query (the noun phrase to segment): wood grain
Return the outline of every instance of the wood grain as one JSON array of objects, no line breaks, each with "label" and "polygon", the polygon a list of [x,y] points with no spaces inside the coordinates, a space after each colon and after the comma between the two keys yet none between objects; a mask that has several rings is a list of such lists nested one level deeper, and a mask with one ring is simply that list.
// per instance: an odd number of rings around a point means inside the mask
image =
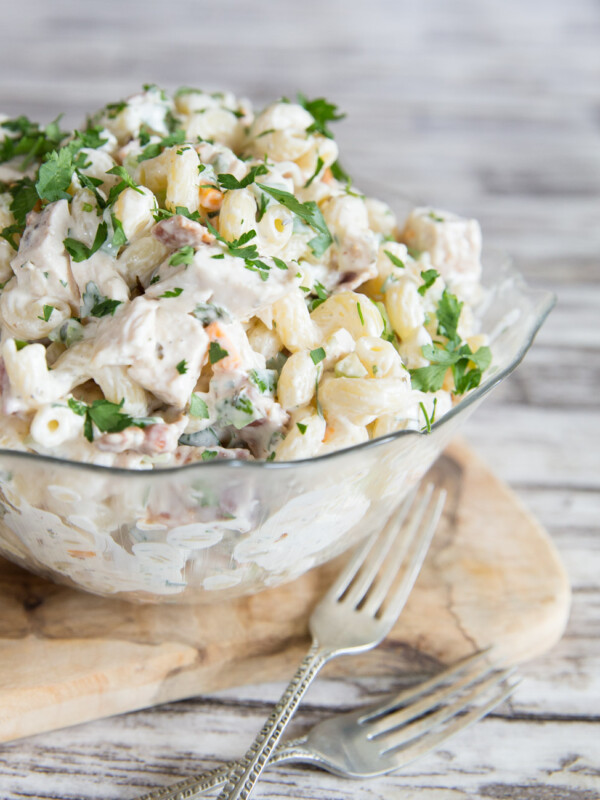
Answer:
[{"label": "wood grain", "polygon": [[[213,606],[138,606],[88,595],[41,580],[6,562],[0,564],[0,741],[11,739],[222,688],[288,677],[308,646],[308,619],[311,609],[331,583],[344,557],[291,583],[250,597]],[[494,658],[512,664],[532,658],[554,645],[563,632],[568,613],[570,593],[567,577],[555,550],[543,530],[513,496],[466,446],[455,442],[438,461],[427,478],[448,490],[445,514],[420,577],[397,626],[381,647],[367,657],[335,661],[330,673],[352,676],[359,673],[393,675],[397,669],[398,651],[408,650],[446,664],[477,649],[494,645]]]},{"label": "wood grain", "polygon": [[[471,444],[516,492],[550,532],[568,568],[573,591],[571,615],[564,638],[550,653],[520,668],[525,678],[511,704],[402,774],[359,786],[314,771],[293,769],[268,774],[256,797],[286,798],[451,800],[469,798],[596,800],[600,794],[600,607],[598,453],[599,400],[600,208],[600,8],[595,0],[520,2],[371,0],[368,4],[326,0],[291,3],[180,0],[172,11],[160,3],[20,0],[3,6],[0,28],[0,110],[50,120],[63,109],[69,122],[78,122],[89,108],[128,94],[149,79],[168,86],[188,84],[230,88],[259,102],[298,90],[335,100],[349,117],[335,128],[346,168],[352,173],[393,179],[407,194],[481,219],[486,243],[510,252],[530,282],[558,292],[558,304],[519,371],[475,414],[466,433]],[[133,798],[141,790],[244,752],[282,686],[264,684],[125,715],[19,741],[0,748],[0,795],[4,798]],[[417,680],[436,667],[408,650],[401,655],[396,679],[323,680],[315,685],[297,720],[299,729],[344,706],[371,700],[402,680]]]}]

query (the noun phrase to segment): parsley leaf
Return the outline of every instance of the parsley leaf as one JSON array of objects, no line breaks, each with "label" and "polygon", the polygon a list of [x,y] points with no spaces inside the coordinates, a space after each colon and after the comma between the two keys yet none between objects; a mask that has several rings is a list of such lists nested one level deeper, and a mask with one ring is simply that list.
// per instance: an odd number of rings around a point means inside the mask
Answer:
[{"label": "parsley leaf", "polygon": [[314,364],[317,365],[325,359],[326,353],[323,347],[319,347],[310,351],[310,356]]},{"label": "parsley leaf", "polygon": [[315,170],[311,177],[307,181],[304,185],[304,188],[308,188],[312,183],[320,172],[324,165],[322,158],[318,156],[316,165]]},{"label": "parsley leaf", "polygon": [[71,346],[74,342],[81,340],[83,337],[83,327],[79,321],[73,318],[69,318],[50,332],[47,337],[52,341],[58,341],[66,345],[67,348]]},{"label": "parsley leaf", "polygon": [[14,225],[7,226],[0,231],[0,238],[5,239],[14,250],[17,251],[19,246],[14,237],[23,233],[23,226],[16,224],[12,224]]},{"label": "parsley leaf", "polygon": [[39,199],[34,183],[29,177],[25,177],[12,184],[9,190],[12,197],[12,201],[10,205],[10,210],[13,214],[18,225],[24,226],[26,222],[26,216],[35,206]]},{"label": "parsley leaf", "polygon": [[431,419],[429,416],[423,402],[420,402],[419,405],[425,419],[425,426],[421,431],[424,432],[431,433],[431,427],[435,419],[435,415],[437,403],[437,397],[435,397],[433,401],[433,405]]},{"label": "parsley leaf", "polygon": [[209,419],[209,414],[208,407],[205,401],[195,393],[191,393],[189,414],[192,416],[198,418]]},{"label": "parsley leaf", "polygon": [[276,370],[270,369],[253,369],[249,371],[249,377],[252,383],[264,394],[272,394],[277,386],[278,374]]},{"label": "parsley leaf", "polygon": [[362,326],[364,326],[365,323],[364,318],[361,307],[360,302],[356,303],[358,315]]},{"label": "parsley leaf", "polygon": [[337,105],[330,103],[324,98],[320,98],[310,101],[299,92],[297,96],[298,102],[313,116],[314,122],[305,130],[309,133],[316,132],[320,133],[328,138],[333,138],[331,131],[327,128],[327,123],[343,119],[346,115],[337,113]]},{"label": "parsley leaf", "polygon": [[259,165],[252,167],[247,175],[240,181],[230,174],[218,174],[217,178],[222,188],[230,190],[238,189],[242,189],[247,187],[256,181],[257,176],[267,174],[267,167],[263,164],[259,164]]},{"label": "parsley leaf", "polygon": [[120,305],[122,301],[110,299],[102,295],[98,287],[95,283],[90,281],[87,284],[84,292],[82,296],[83,304],[81,311],[81,317],[92,316],[99,318],[108,315],[114,315],[116,308]]},{"label": "parsley leaf", "polygon": [[410,370],[411,382],[412,388],[418,390],[425,392],[434,392],[441,389],[448,368],[447,365],[432,365]]},{"label": "parsley leaf", "polygon": [[176,369],[179,374],[183,375],[187,373],[187,363],[185,359],[183,359],[176,365]]},{"label": "parsley leaf", "polygon": [[463,306],[462,302],[458,301],[457,297],[445,290],[437,306],[438,334],[445,336],[450,340],[457,339],[457,328],[460,315]]},{"label": "parsley leaf", "polygon": [[67,191],[71,183],[73,173],[76,166],[83,166],[79,158],[74,162],[72,148],[68,146],[49,154],[46,161],[39,168],[38,177],[35,187],[40,199],[52,202],[62,199],[70,200],[71,196]]},{"label": "parsley leaf", "polygon": [[185,132],[182,128],[173,132],[173,133],[163,138],[160,142],[151,144],[148,145],[137,158],[138,163],[160,155],[165,148],[183,143],[185,140]]},{"label": "parsley leaf", "polygon": [[126,169],[121,166],[117,165],[108,170],[107,169],[107,174],[117,175],[121,180],[109,190],[108,203],[110,206],[114,202],[124,189],[131,188],[137,192],[143,194],[142,190],[133,180]]},{"label": "parsley leaf", "polygon": [[387,256],[394,266],[404,269],[405,267],[404,262],[388,250],[384,250],[385,255]]},{"label": "parsley leaf", "polygon": [[188,265],[192,263],[194,257],[195,251],[193,246],[189,245],[183,247],[173,254],[169,261],[169,265],[176,266],[183,264]]},{"label": "parsley leaf", "polygon": [[333,177],[340,182],[344,182],[348,185],[352,185],[352,179],[345,171],[337,160],[330,167]]},{"label": "parsley leaf", "polygon": [[123,225],[120,219],[113,214],[112,213],[111,217],[113,228],[113,237],[111,243],[112,247],[119,248],[123,245],[127,244],[127,238],[123,228]]},{"label": "parsley leaf", "polygon": [[168,290],[159,296],[159,298],[175,298],[181,295],[183,291],[182,287],[176,287],[172,290]]},{"label": "parsley leaf", "polygon": [[221,347],[221,346],[218,342],[212,341],[209,347],[209,358],[210,364],[214,364],[228,356],[228,351]]},{"label": "parsley leaf", "polygon": [[74,261],[79,263],[88,259],[103,245],[107,237],[107,222],[101,222],[98,227],[92,246],[88,247],[81,241],[68,237],[63,242],[65,248],[69,253]]},{"label": "parsley leaf", "polygon": [[396,338],[385,304],[379,300],[374,303],[381,315],[384,324],[384,328],[382,333],[381,338],[392,343],[396,342]]},{"label": "parsley leaf", "polygon": [[426,291],[434,284],[436,280],[439,276],[439,272],[434,269],[428,269],[420,273],[422,278],[424,282],[417,290],[420,295],[424,296]]},{"label": "parsley leaf", "polygon": [[268,206],[268,202],[267,196],[263,193],[260,194],[259,204],[256,217],[257,221],[259,222],[261,221]]},{"label": "parsley leaf", "polygon": [[317,204],[313,201],[302,203],[291,193],[262,184],[257,184],[257,186],[295,214],[310,226],[318,235],[307,243],[316,257],[321,257],[332,243],[333,239],[321,212]]},{"label": "parsley leaf", "polygon": [[93,193],[99,208],[104,209],[108,203],[100,193],[97,187],[101,186],[103,182],[99,179],[86,175],[78,169],[75,169],[75,173],[82,186],[83,187],[89,190]]},{"label": "parsley leaf", "polygon": [[302,435],[304,435],[306,432],[308,426],[305,424],[297,422],[296,425]]},{"label": "parsley leaf", "polygon": [[205,303],[198,303],[193,312],[193,316],[201,322],[204,327],[219,319],[230,321],[230,317],[227,311],[223,308],[215,304]]},{"label": "parsley leaf", "polygon": [[52,305],[43,305],[43,316],[39,315],[37,318],[43,321],[48,322],[52,314],[55,309]]}]

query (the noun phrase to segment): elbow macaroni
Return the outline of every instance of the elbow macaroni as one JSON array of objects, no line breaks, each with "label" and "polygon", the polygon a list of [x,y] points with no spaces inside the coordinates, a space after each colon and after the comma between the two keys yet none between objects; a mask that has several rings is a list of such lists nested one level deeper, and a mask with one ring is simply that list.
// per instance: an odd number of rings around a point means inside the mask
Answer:
[{"label": "elbow macaroni", "polygon": [[[356,192],[339,167],[337,145],[320,115],[322,103],[278,101],[255,116],[249,103],[230,94],[180,89],[172,99],[153,85],[141,93],[94,114],[84,134],[73,133],[66,152],[38,162],[33,187],[16,179],[0,188],[0,313],[3,396],[0,438],[40,452],[116,466],[146,467],[231,457],[286,460],[314,457],[404,428],[423,429],[448,411],[463,391],[460,381],[471,387],[489,359],[470,304],[479,291],[480,230],[478,224],[435,209],[415,208],[402,228],[387,204]],[[444,365],[460,348],[466,359],[459,369]],[[7,168],[19,176],[17,158]]]}]

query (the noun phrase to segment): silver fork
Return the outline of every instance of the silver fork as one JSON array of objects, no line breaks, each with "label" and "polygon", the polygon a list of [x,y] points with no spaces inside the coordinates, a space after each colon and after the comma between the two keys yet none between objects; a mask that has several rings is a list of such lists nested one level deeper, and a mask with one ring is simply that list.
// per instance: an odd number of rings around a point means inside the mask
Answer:
[{"label": "silver fork", "polygon": [[419,572],[440,517],[446,493],[440,489],[434,498],[433,484],[429,484],[421,496],[411,493],[388,523],[380,535],[361,546],[312,613],[310,619],[311,647],[281,698],[245,756],[234,764],[218,800],[247,800],[268,760],[305,692],[323,665],[336,656],[367,651],[374,647],[387,636],[401,612]]},{"label": "silver fork", "polygon": [[[498,671],[485,660],[489,651],[483,651],[463,659],[427,681],[391,696],[376,705],[332,717],[316,725],[305,735],[278,746],[269,759],[269,766],[293,762],[308,763],[344,777],[359,779],[371,778],[396,771],[434,749],[452,736],[480,719],[514,691],[519,681],[508,682],[509,670]],[[189,800],[224,784],[233,764],[227,764],[212,771],[186,779],[172,786],[155,790],[137,800]],[[474,707],[464,713],[468,706]]]},{"label": "silver fork", "polygon": [[356,552],[327,593],[312,612],[310,622],[312,645],[274,710],[243,758],[234,764],[218,800],[246,800],[253,788],[301,699],[323,665],[336,656],[365,651],[374,647],[390,632],[411,591],[428,549],[445,501],[445,492],[441,489],[435,494],[431,483],[421,495],[411,493],[378,536],[367,541]]}]

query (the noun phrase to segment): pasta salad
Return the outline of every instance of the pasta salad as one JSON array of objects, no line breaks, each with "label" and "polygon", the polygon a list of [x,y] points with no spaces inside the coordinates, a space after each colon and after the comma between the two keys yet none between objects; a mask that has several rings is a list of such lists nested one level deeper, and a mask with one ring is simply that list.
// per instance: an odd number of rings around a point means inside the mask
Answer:
[{"label": "pasta salad", "polygon": [[184,87],[171,96],[150,84],[142,92],[91,115],[81,130],[63,133],[58,120],[43,127],[24,117],[0,119],[0,373],[1,381],[0,446],[109,466],[148,468],[227,459],[287,461],[315,457],[402,429],[427,430],[467,392],[478,385],[492,358],[485,337],[477,333],[472,306],[479,300],[481,235],[478,223],[435,208],[416,207],[401,227],[386,203],[364,196],[342,169],[330,124],[344,116],[326,99],[279,100],[255,115],[248,100]]}]

